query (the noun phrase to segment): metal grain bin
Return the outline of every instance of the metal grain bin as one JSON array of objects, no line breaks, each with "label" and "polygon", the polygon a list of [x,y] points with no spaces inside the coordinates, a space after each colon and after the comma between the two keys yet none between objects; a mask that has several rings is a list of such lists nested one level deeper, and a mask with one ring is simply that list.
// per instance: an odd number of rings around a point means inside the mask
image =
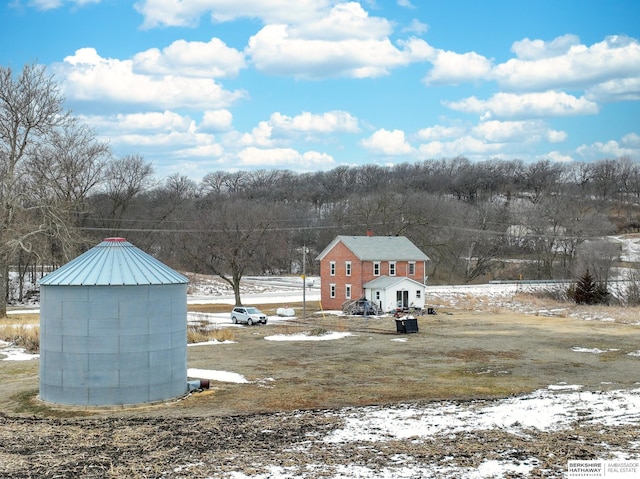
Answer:
[{"label": "metal grain bin", "polygon": [[187,309],[186,292],[188,279],[134,246],[123,238],[107,238],[103,242],[40,280],[41,303],[40,324],[40,399],[47,402],[71,405],[100,406],[141,404],[165,400],[181,396],[187,391]]}]

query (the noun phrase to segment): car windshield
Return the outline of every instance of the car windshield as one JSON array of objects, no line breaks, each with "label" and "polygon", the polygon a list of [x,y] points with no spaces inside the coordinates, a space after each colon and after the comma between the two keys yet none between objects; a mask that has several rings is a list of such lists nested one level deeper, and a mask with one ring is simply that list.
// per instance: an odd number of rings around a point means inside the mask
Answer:
[{"label": "car windshield", "polygon": [[252,314],[259,314],[260,312],[261,311],[256,308],[252,307],[247,307],[249,308],[246,308],[247,313]]}]

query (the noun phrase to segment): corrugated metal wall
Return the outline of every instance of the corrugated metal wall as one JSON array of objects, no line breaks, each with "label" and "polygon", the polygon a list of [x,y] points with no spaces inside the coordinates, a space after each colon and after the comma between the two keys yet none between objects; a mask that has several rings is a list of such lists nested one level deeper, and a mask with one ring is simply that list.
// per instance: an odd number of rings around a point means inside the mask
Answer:
[{"label": "corrugated metal wall", "polygon": [[70,285],[58,279],[66,274],[62,270],[51,282],[41,281],[40,342],[40,400],[67,405],[99,406],[128,405],[161,401],[184,395],[187,389],[187,303],[186,299],[187,279],[174,272],[176,284]]}]

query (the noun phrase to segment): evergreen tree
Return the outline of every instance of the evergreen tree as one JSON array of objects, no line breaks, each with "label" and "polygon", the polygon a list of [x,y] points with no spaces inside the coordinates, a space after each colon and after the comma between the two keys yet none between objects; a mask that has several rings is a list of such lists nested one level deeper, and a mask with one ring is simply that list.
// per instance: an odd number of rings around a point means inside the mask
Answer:
[{"label": "evergreen tree", "polygon": [[609,294],[605,285],[597,283],[587,269],[586,272],[580,277],[575,286],[569,287],[568,296],[574,300],[578,304],[587,304],[591,305],[596,304],[607,304],[609,299]]}]

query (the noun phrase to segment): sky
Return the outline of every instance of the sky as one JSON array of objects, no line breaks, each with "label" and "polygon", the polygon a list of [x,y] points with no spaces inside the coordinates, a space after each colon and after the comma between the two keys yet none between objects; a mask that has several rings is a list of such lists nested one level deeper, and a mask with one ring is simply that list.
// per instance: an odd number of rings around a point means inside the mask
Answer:
[{"label": "sky", "polygon": [[640,3],[636,0],[485,0],[357,0],[137,0],[10,0],[0,7],[0,65],[18,71],[26,64],[41,63],[56,77],[69,109],[111,145],[114,156],[141,155],[152,164],[158,179],[180,174],[197,181],[215,171],[278,169],[300,173],[367,164],[384,166],[463,156],[473,161],[494,159],[561,162],[590,161],[627,156],[640,161]]}]

